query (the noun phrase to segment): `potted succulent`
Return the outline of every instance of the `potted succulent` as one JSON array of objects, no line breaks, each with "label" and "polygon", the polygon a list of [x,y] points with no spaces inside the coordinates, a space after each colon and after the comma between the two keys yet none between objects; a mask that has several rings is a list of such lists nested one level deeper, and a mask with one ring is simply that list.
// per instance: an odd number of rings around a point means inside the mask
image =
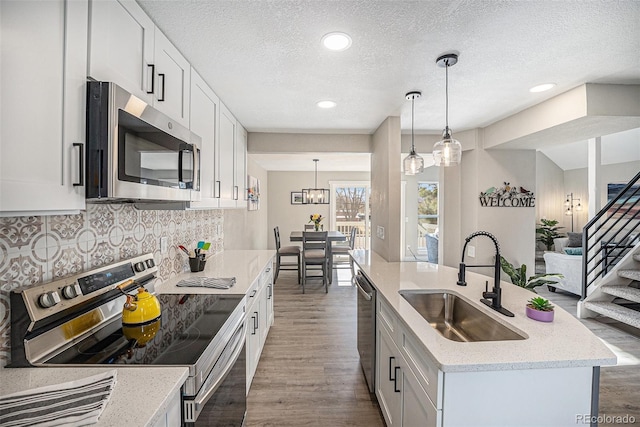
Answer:
[{"label": "potted succulent", "polygon": [[530,299],[526,306],[526,315],[530,318],[538,321],[545,322],[552,322],[554,317],[554,306],[547,299],[538,296]]},{"label": "potted succulent", "polygon": [[554,244],[554,239],[564,237],[558,230],[565,227],[557,227],[558,221],[556,220],[540,219],[541,224],[537,224],[536,232],[537,236],[536,241],[543,243],[548,251],[551,251]]},{"label": "potted succulent", "polygon": [[500,260],[501,269],[510,277],[513,284],[535,292],[534,288],[538,286],[545,285],[556,284],[559,278],[565,278],[562,274],[553,273],[543,274],[538,274],[527,278],[526,274],[527,270],[527,266],[524,264],[518,268],[515,267],[504,258],[501,255]]}]

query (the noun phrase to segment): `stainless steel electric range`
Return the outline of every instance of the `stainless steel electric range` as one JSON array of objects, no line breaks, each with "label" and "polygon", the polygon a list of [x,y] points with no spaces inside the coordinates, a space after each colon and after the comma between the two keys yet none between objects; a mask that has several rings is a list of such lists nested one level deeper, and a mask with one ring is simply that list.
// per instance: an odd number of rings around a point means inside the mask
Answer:
[{"label": "stainless steel electric range", "polygon": [[161,304],[162,314],[159,320],[132,328],[122,324],[122,310],[126,297],[117,287],[133,278],[133,283],[123,291],[130,293],[138,287],[155,281],[157,270],[152,254],[147,254],[70,277],[29,288],[11,292],[11,367],[43,366],[139,365],[168,366],[182,365],[189,367],[189,376],[183,388],[182,420],[184,425],[242,426],[246,411],[245,300],[244,295],[160,294],[156,296]]}]

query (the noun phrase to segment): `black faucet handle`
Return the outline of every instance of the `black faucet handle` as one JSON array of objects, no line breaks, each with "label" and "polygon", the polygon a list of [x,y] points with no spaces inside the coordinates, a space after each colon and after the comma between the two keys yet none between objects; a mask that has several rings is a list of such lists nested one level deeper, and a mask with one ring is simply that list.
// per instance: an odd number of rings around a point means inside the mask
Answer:
[{"label": "black faucet handle", "polygon": [[465,278],[465,271],[466,267],[464,263],[462,261],[459,265],[459,268],[457,285],[462,286],[466,286],[467,284]]}]

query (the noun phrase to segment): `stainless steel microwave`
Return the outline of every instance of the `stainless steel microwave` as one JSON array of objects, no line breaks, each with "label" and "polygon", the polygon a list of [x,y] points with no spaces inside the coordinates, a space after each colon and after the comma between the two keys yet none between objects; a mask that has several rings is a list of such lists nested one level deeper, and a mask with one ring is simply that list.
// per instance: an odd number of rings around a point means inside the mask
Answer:
[{"label": "stainless steel microwave", "polygon": [[200,158],[198,146],[201,140],[197,135],[114,83],[90,81],[87,86],[87,139],[86,162],[86,197],[88,201],[121,202],[127,201],[156,202],[187,202],[196,197],[200,188]]}]

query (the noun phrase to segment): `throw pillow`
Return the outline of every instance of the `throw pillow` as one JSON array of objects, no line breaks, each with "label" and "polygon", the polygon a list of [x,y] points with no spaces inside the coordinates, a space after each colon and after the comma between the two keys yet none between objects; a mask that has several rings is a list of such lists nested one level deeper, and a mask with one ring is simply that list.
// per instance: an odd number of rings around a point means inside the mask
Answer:
[{"label": "throw pillow", "polygon": [[565,247],[564,250],[565,254],[570,255],[582,255],[582,248],[580,247]]},{"label": "throw pillow", "polygon": [[578,233],[568,232],[567,234],[569,239],[568,243],[565,247],[582,247],[582,233]]}]

